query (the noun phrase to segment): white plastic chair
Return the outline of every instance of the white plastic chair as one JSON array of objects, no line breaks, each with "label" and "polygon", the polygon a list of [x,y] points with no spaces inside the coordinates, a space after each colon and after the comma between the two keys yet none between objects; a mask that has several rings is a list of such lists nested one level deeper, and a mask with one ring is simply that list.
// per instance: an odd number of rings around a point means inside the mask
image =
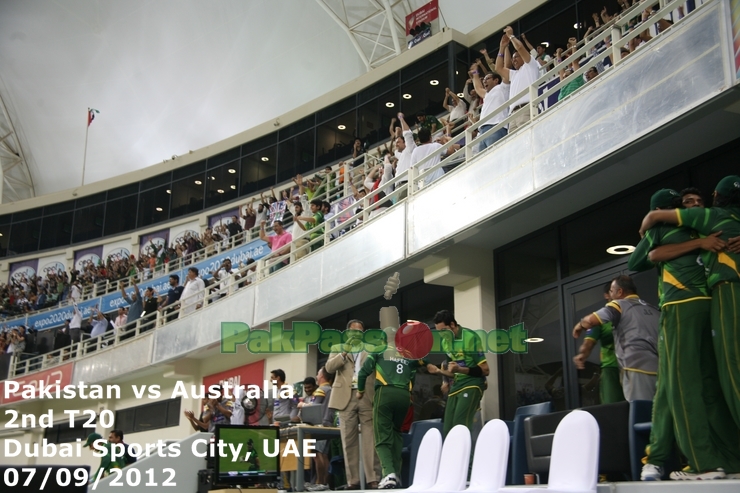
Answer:
[{"label": "white plastic chair", "polygon": [[404,490],[409,492],[416,491],[424,491],[430,489],[435,483],[440,466],[440,458],[443,445],[443,441],[440,431],[433,427],[426,432],[420,444],[413,476],[414,480],[413,484],[408,488]]},{"label": "white plastic chair", "polygon": [[476,442],[473,461],[470,483],[465,493],[494,493],[504,487],[506,478],[510,441],[509,429],[505,423],[497,418],[488,422],[481,431]]},{"label": "white plastic chair", "polygon": [[549,482],[546,489],[538,488],[503,488],[499,491],[503,493],[596,493],[597,489],[600,433],[597,421],[590,413],[580,410],[574,410],[563,418],[556,429],[553,440],[550,463],[549,476]]},{"label": "white plastic chair", "polygon": [[[464,491],[465,488],[470,460],[471,444],[471,437],[469,429],[463,425],[457,425],[450,430],[444,441],[441,454],[440,463],[441,466],[436,476],[436,480],[433,486],[426,491],[445,493]],[[417,465],[419,460],[417,457]]]}]

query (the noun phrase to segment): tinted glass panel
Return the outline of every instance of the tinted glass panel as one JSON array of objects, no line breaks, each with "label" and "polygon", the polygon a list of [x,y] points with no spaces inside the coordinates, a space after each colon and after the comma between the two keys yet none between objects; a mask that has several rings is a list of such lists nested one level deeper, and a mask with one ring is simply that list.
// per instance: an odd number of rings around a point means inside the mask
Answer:
[{"label": "tinted glass panel", "polygon": [[9,250],[11,252],[17,254],[32,252],[38,249],[41,224],[41,218],[12,224],[11,228]]},{"label": "tinted glass panel", "polygon": [[81,242],[101,237],[103,231],[103,227],[105,204],[99,204],[94,206],[76,210],[74,218],[73,243]]},{"label": "tinted glass panel", "polygon": [[358,117],[359,135],[368,145],[372,146],[380,142],[390,138],[389,127],[392,118],[396,117],[400,100],[398,89],[387,93],[372,101],[367,103],[358,109]]},{"label": "tinted glass panel", "polygon": [[239,177],[238,173],[239,169],[239,162],[236,161],[214,169],[210,169],[207,173],[206,200],[206,208],[214,206],[236,199],[238,195],[238,189]]},{"label": "tinted glass panel", "polygon": [[138,195],[135,195],[108,201],[106,208],[106,217],[104,231],[105,236],[117,234],[133,230],[136,226],[137,211],[139,203]]},{"label": "tinted glass panel", "polygon": [[279,141],[285,140],[295,136],[313,127],[315,122],[315,115],[311,115],[279,130],[278,135]]},{"label": "tinted glass panel", "polygon": [[191,176],[196,175],[205,171],[205,161],[202,161],[177,169],[173,171],[173,180],[179,180],[183,178]]},{"label": "tinted glass panel", "polygon": [[172,188],[171,208],[170,217],[179,217],[184,215],[202,210],[205,185],[205,174],[200,174],[173,183]]},{"label": "tinted glass panel", "polygon": [[[448,85],[447,64],[427,73],[402,86],[401,91],[402,95],[410,95],[411,99],[406,99],[402,98],[401,105],[403,112],[407,115],[407,121],[412,122],[413,120],[412,116],[419,112],[423,112],[430,115],[437,115],[445,111],[442,104],[444,99],[445,89]],[[431,84],[436,81],[437,85]]]},{"label": "tinted glass panel", "polygon": [[108,200],[115,199],[134,194],[138,193],[139,189],[139,183],[134,183],[128,185],[113,189],[109,190],[107,194]]},{"label": "tinted glass panel", "polygon": [[2,225],[0,228],[0,257],[4,257],[4,256],[8,255],[8,245],[10,237],[10,232],[11,228],[10,225]]},{"label": "tinted glass panel", "polygon": [[167,426],[175,426],[179,425],[181,401],[179,398],[174,400],[170,400],[168,404],[167,419]]},{"label": "tinted glass panel", "polygon": [[79,209],[85,207],[104,202],[106,199],[107,192],[102,192],[100,193],[80,198],[76,200],[75,207]]},{"label": "tinted glass panel", "polygon": [[57,214],[62,212],[73,211],[75,207],[75,202],[76,201],[73,200],[64,202],[47,206],[44,207],[43,212],[44,216],[49,215]]},{"label": "tinted glass panel", "polygon": [[74,213],[72,212],[67,212],[62,214],[52,215],[44,217],[42,223],[42,231],[40,245],[40,249],[45,249],[59,247],[69,245],[72,239],[71,237]]},{"label": "tinted glass panel", "polygon": [[138,407],[136,410],[134,429],[135,432],[140,432],[167,427],[167,401],[165,401]]},{"label": "tinted glass panel", "polygon": [[245,195],[253,193],[276,184],[277,145],[258,152],[241,159],[240,184],[240,195]]},{"label": "tinted glass panel", "polygon": [[445,63],[447,60],[447,46],[434,52],[406,67],[401,70],[401,75],[402,83],[406,83],[408,81],[413,79],[427,70],[437,65]]},{"label": "tinted glass panel", "polygon": [[236,160],[240,157],[241,151],[241,147],[236,147],[208,159],[207,162],[207,168],[209,169],[220,166],[222,164]]},{"label": "tinted glass panel", "polygon": [[551,283],[557,280],[557,232],[553,229],[505,250],[497,252],[496,257],[499,282],[499,299],[504,300]]},{"label": "tinted glass panel", "polygon": [[166,220],[169,216],[171,194],[167,192],[171,186],[169,184],[150,190],[141,192],[139,196],[138,218],[137,222],[139,228]]},{"label": "tinted glass panel", "polygon": [[397,89],[399,85],[399,79],[398,74],[394,74],[358,93],[357,101],[361,105],[372,100],[385,93],[389,92],[393,89]]},{"label": "tinted glass panel", "polygon": [[28,210],[24,211],[21,211],[14,213],[12,218],[13,222],[17,222],[38,218],[42,216],[43,208],[36,208]]},{"label": "tinted glass panel", "polygon": [[335,118],[346,113],[355,108],[356,102],[355,104],[356,98],[353,96],[345,99],[328,107],[317,112],[316,117],[316,122],[319,124]]},{"label": "tinted glass panel", "polygon": [[278,183],[289,180],[299,173],[303,173],[314,169],[314,137],[315,133],[313,129],[279,144],[278,149],[278,172],[277,181]]},{"label": "tinted glass panel", "polygon": [[355,134],[356,113],[354,110],[350,112],[326,122],[317,128],[317,157],[319,166],[329,164],[351,155],[352,151],[352,144]]},{"label": "tinted glass panel", "polygon": [[134,432],[134,424],[136,408],[131,408],[123,410],[116,411],[115,418],[115,423],[116,429],[120,429],[125,433]]},{"label": "tinted glass panel", "polygon": [[242,151],[241,155],[244,156],[254,153],[268,147],[275,146],[277,142],[277,132],[273,133],[255,140],[251,142],[247,143],[242,146]]},{"label": "tinted glass panel", "polygon": [[148,190],[164,185],[169,185],[171,181],[171,173],[167,173],[165,174],[159,175],[141,182],[141,191]]}]

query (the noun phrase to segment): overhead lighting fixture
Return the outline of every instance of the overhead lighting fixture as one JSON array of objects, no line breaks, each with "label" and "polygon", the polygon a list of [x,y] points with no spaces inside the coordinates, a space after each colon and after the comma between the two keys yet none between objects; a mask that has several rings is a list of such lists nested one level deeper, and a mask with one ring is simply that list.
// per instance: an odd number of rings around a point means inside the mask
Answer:
[{"label": "overhead lighting fixture", "polygon": [[0,233],[0,237],[4,236],[2,235],[4,234]]},{"label": "overhead lighting fixture", "polygon": [[404,93],[402,97],[407,100],[412,98],[411,94],[406,93],[405,95]]},{"label": "overhead lighting fixture", "polygon": [[462,93],[457,93],[457,96],[461,98],[464,98],[464,94]]},{"label": "overhead lighting fixture", "polygon": [[576,23],[575,25],[574,23],[574,28],[577,29],[582,26],[582,24]]},{"label": "overhead lighting fixture", "polygon": [[346,126],[341,124],[336,127],[340,130],[345,130],[346,128]]},{"label": "overhead lighting fixture", "polygon": [[435,86],[439,84],[439,81],[437,80],[430,80],[430,85],[431,85]]},{"label": "overhead lighting fixture", "polygon": [[224,192],[224,190],[222,189],[218,189],[217,191],[219,194],[223,194]]},{"label": "overhead lighting fixture", "polygon": [[232,174],[236,173],[236,170],[234,169],[228,169],[228,171],[231,175]]},{"label": "overhead lighting fixture", "polygon": [[200,185],[203,183],[199,180],[195,180],[194,182],[196,185]]},{"label": "overhead lighting fixture", "polygon": [[454,73],[457,75],[460,73],[457,71]]},{"label": "overhead lighting fixture", "polygon": [[616,245],[610,247],[606,249],[607,253],[614,255],[623,255],[631,253],[635,251],[635,246],[629,245]]},{"label": "overhead lighting fixture", "polygon": [[386,107],[391,108],[395,106],[396,105],[392,102],[387,102],[386,105]]},{"label": "overhead lighting fixture", "polygon": [[269,158],[267,157],[263,157],[260,159],[264,162],[270,161],[269,160]]},{"label": "overhead lighting fixture", "polygon": [[236,185],[232,185],[229,187],[233,190],[236,190]]},{"label": "overhead lighting fixture", "polygon": [[212,179],[210,180],[216,180],[216,177],[214,176],[209,177]]},{"label": "overhead lighting fixture", "polygon": [[549,48],[550,45],[548,41],[547,43],[546,41],[544,42],[540,43],[544,46]]},{"label": "overhead lighting fixture", "polygon": [[167,194],[171,194],[171,190],[169,189],[167,189],[166,192]]},{"label": "overhead lighting fixture", "polygon": [[542,338],[537,337],[534,337],[530,338],[524,339],[524,342],[531,343],[537,343],[542,342],[545,340]]},{"label": "overhead lighting fixture", "polygon": [[158,212],[162,212],[164,210],[160,207],[156,207],[156,209],[154,209]]}]

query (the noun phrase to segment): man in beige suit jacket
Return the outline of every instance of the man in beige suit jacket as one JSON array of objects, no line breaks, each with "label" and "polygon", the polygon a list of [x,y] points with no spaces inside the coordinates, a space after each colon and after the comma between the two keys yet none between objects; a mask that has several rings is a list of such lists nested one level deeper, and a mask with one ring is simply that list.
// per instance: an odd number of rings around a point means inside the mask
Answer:
[{"label": "man in beige suit jacket", "polygon": [[[362,399],[357,399],[357,374],[367,356],[367,351],[353,352],[352,347],[358,348],[362,339],[354,339],[354,345],[351,339],[346,344],[333,346],[331,354],[325,365],[327,371],[335,375],[328,407],[338,410],[341,437],[344,455],[348,489],[360,489],[358,423],[362,427],[362,456],[367,489],[377,488],[377,482],[381,472],[379,460],[375,451],[373,431],[372,409],[374,393],[375,375],[370,376],[366,382],[367,396]],[[358,320],[351,320],[347,326],[347,330],[364,331],[364,324]]]}]

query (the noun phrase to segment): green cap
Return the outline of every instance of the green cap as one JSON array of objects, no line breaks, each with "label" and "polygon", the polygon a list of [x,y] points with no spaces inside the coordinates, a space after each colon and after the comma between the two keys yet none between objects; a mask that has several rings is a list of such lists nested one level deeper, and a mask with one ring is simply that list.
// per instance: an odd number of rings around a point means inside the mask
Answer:
[{"label": "green cap", "polygon": [[677,207],[677,199],[680,198],[679,193],[671,189],[661,189],[653,194],[650,200],[650,210],[661,209],[673,209]]},{"label": "green cap", "polygon": [[731,175],[722,179],[715,188],[716,192],[723,197],[727,197],[731,196],[734,190],[740,190],[740,176],[736,175]]},{"label": "green cap", "polygon": [[102,439],[101,435],[97,433],[91,433],[87,438],[86,442],[84,443],[83,447],[88,447],[93,444],[96,440]]}]

